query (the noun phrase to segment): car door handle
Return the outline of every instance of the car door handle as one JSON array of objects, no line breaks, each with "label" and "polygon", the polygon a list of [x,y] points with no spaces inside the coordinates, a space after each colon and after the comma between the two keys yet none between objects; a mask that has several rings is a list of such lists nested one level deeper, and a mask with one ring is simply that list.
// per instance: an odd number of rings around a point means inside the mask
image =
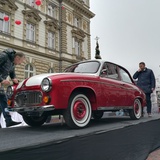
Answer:
[{"label": "car door handle", "polygon": [[125,86],[125,84],[121,84],[121,88],[124,88]]}]

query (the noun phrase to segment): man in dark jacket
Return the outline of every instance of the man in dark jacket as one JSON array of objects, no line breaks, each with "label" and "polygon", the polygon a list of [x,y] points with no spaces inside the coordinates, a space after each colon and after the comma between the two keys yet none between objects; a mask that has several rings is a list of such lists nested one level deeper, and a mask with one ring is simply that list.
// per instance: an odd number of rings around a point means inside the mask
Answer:
[{"label": "man in dark jacket", "polygon": [[12,126],[15,125],[22,123],[20,122],[16,122],[12,120],[10,115],[8,111],[7,110],[7,98],[4,89],[4,85],[9,85],[10,83],[10,81],[6,79],[9,75],[14,84],[15,83],[18,83],[18,80],[16,79],[15,70],[15,65],[21,64],[25,60],[25,56],[24,54],[20,52],[16,52],[12,49],[6,49],[6,50],[0,53],[0,106],[6,122],[6,127]]},{"label": "man in dark jacket", "polygon": [[140,62],[139,65],[139,69],[133,76],[134,79],[138,79],[137,84],[137,86],[143,90],[146,96],[147,110],[148,115],[150,118],[151,114],[151,93],[154,91],[155,87],[155,78],[154,74],[152,70],[145,67],[145,63],[144,62]]}]

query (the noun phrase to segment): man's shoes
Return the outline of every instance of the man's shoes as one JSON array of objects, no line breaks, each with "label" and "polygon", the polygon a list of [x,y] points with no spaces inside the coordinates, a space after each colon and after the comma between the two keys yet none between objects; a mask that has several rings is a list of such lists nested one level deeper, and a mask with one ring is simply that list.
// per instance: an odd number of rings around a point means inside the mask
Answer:
[{"label": "man's shoes", "polygon": [[6,122],[6,127],[8,127],[16,125],[21,124],[21,122],[17,122],[10,120],[12,121]]},{"label": "man's shoes", "polygon": [[148,117],[152,117],[151,113],[148,113]]}]

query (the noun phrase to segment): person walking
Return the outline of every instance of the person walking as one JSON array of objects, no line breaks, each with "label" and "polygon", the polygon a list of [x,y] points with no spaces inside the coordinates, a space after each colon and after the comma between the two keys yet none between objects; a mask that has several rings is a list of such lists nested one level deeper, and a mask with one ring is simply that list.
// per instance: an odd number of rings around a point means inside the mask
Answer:
[{"label": "person walking", "polygon": [[22,122],[16,122],[12,120],[10,115],[8,111],[7,110],[8,105],[7,104],[7,98],[6,94],[4,90],[4,85],[9,85],[10,83],[9,79],[8,81],[7,78],[9,75],[13,83],[18,83],[18,80],[16,79],[15,70],[15,65],[18,65],[24,62],[25,58],[25,55],[21,52],[17,52],[14,50],[10,48],[9,48],[0,53],[0,107],[2,112],[5,119],[6,125],[6,127],[10,127],[11,126],[20,124]]},{"label": "person walking", "polygon": [[[146,96],[146,100],[147,110],[148,116],[151,117],[151,111],[152,107],[151,100],[151,94],[155,89],[155,87],[156,83],[154,74],[152,70],[147,68],[144,62],[140,62],[139,65],[139,70],[135,72],[135,74],[133,76],[134,79],[138,79],[137,82],[137,86],[142,89]],[[142,112],[142,117],[143,115],[143,110]]]}]

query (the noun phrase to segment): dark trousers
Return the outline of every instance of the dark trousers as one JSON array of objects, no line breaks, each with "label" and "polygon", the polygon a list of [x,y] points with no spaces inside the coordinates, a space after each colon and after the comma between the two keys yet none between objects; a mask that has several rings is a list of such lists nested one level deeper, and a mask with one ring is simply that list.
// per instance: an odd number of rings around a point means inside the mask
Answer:
[{"label": "dark trousers", "polygon": [[151,113],[152,104],[151,103],[151,93],[145,93],[146,97],[146,101],[147,109],[147,113]]},{"label": "dark trousers", "polygon": [[7,100],[6,95],[0,95],[0,104],[1,110],[5,119],[6,123],[7,122],[11,121],[11,117],[9,113],[9,112],[6,111],[8,104],[7,105]]}]

